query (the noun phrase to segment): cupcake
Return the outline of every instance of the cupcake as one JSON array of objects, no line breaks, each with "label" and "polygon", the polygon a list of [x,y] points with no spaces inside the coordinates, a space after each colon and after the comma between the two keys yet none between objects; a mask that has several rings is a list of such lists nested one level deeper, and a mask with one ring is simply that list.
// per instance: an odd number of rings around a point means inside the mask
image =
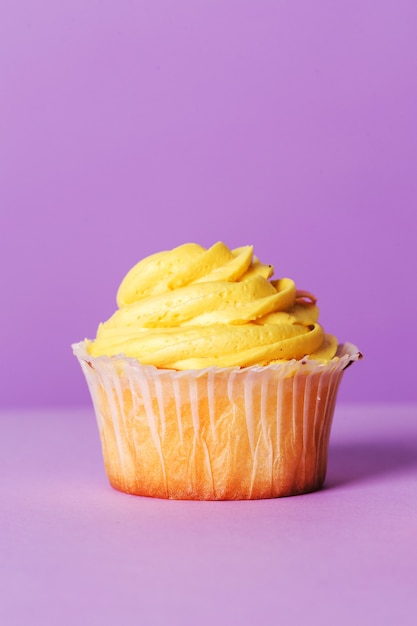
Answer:
[{"label": "cupcake", "polygon": [[314,295],[297,289],[293,281],[287,278],[272,280],[273,267],[262,263],[255,257],[251,245],[232,250],[220,242],[208,249],[191,243],[147,257],[132,268],[122,281],[117,294],[118,309],[111,318],[98,327],[96,338],[73,345],[73,350],[80,363],[90,390],[98,425],[107,475],[112,486],[126,493],[163,498],[207,500],[256,499],[295,495],[319,489],[325,480],[329,439],[337,392],[344,370],[361,356],[353,344],[339,345],[335,337],[325,333],[318,321],[319,313]]}]

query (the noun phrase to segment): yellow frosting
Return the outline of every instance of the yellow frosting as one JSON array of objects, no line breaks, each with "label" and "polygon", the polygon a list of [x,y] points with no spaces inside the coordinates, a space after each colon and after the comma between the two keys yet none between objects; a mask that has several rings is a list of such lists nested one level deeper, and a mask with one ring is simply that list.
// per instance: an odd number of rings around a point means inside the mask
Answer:
[{"label": "yellow frosting", "polygon": [[208,249],[193,243],[185,244],[172,250],[151,255],[134,266],[123,279],[117,294],[118,309],[108,321],[99,325],[96,339],[88,344],[88,351],[93,356],[122,354],[138,359],[141,363],[177,370],[238,366],[267,365],[285,360],[311,358],[326,362],[334,357],[337,347],[337,338],[326,334],[317,322],[319,313],[314,296],[307,292],[297,291],[294,282],[287,278],[272,281],[273,266],[260,263],[253,255],[252,245],[230,250],[224,243],[220,242]]}]

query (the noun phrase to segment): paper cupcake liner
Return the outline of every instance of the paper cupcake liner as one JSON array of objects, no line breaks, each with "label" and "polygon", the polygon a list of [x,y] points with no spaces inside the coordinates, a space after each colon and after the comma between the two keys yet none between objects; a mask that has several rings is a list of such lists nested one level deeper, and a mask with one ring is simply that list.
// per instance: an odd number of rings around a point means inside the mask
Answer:
[{"label": "paper cupcake liner", "polygon": [[306,493],[320,488],[325,479],[329,439],[337,392],[344,369],[361,355],[353,344],[339,346],[338,357],[325,365],[306,359],[265,367],[209,369],[182,372],[158,369],[123,356],[93,358],[86,351],[86,342],[73,344],[73,350],[81,365],[91,393],[101,439],[105,468],[112,487],[131,494],[177,499],[218,500],[269,498]]}]

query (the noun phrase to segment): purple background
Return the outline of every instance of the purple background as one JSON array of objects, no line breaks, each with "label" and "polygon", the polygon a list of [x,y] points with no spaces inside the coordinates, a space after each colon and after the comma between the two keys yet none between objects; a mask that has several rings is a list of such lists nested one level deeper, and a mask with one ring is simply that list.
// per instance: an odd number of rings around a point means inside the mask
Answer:
[{"label": "purple background", "polygon": [[411,401],[417,398],[414,380],[416,295],[415,282],[417,111],[417,4],[415,0],[301,1],[183,1],[3,0],[0,9],[0,261],[2,362],[0,400],[2,406],[76,405],[89,402],[87,388],[69,345],[95,333],[97,323],[113,313],[116,288],[129,267],[148,254],[192,240],[207,246],[222,238],[230,247],[251,243],[262,260],[275,264],[276,275],[294,277],[298,286],[318,294],[324,328],[358,345],[367,358],[348,372],[340,392],[344,402]]}]

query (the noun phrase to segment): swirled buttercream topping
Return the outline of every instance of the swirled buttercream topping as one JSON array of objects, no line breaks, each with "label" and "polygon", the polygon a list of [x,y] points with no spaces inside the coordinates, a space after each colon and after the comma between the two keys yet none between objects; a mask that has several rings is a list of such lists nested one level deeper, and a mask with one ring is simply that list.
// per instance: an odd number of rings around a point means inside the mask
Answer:
[{"label": "swirled buttercream topping", "polygon": [[159,368],[183,370],[214,366],[221,367],[263,365],[294,359],[310,358],[326,362],[335,356],[337,345],[336,337],[325,334],[318,322],[319,313],[314,296],[307,292],[297,290],[293,280],[286,278],[270,281],[274,267],[261,263],[253,254],[253,246],[245,246],[232,250],[220,241],[208,249],[193,243],[185,244],[170,251],[157,253],[142,260],[130,270],[121,283],[117,295],[118,309],[110,319],[99,326],[95,340],[88,343],[88,351],[93,356],[123,354]]}]

